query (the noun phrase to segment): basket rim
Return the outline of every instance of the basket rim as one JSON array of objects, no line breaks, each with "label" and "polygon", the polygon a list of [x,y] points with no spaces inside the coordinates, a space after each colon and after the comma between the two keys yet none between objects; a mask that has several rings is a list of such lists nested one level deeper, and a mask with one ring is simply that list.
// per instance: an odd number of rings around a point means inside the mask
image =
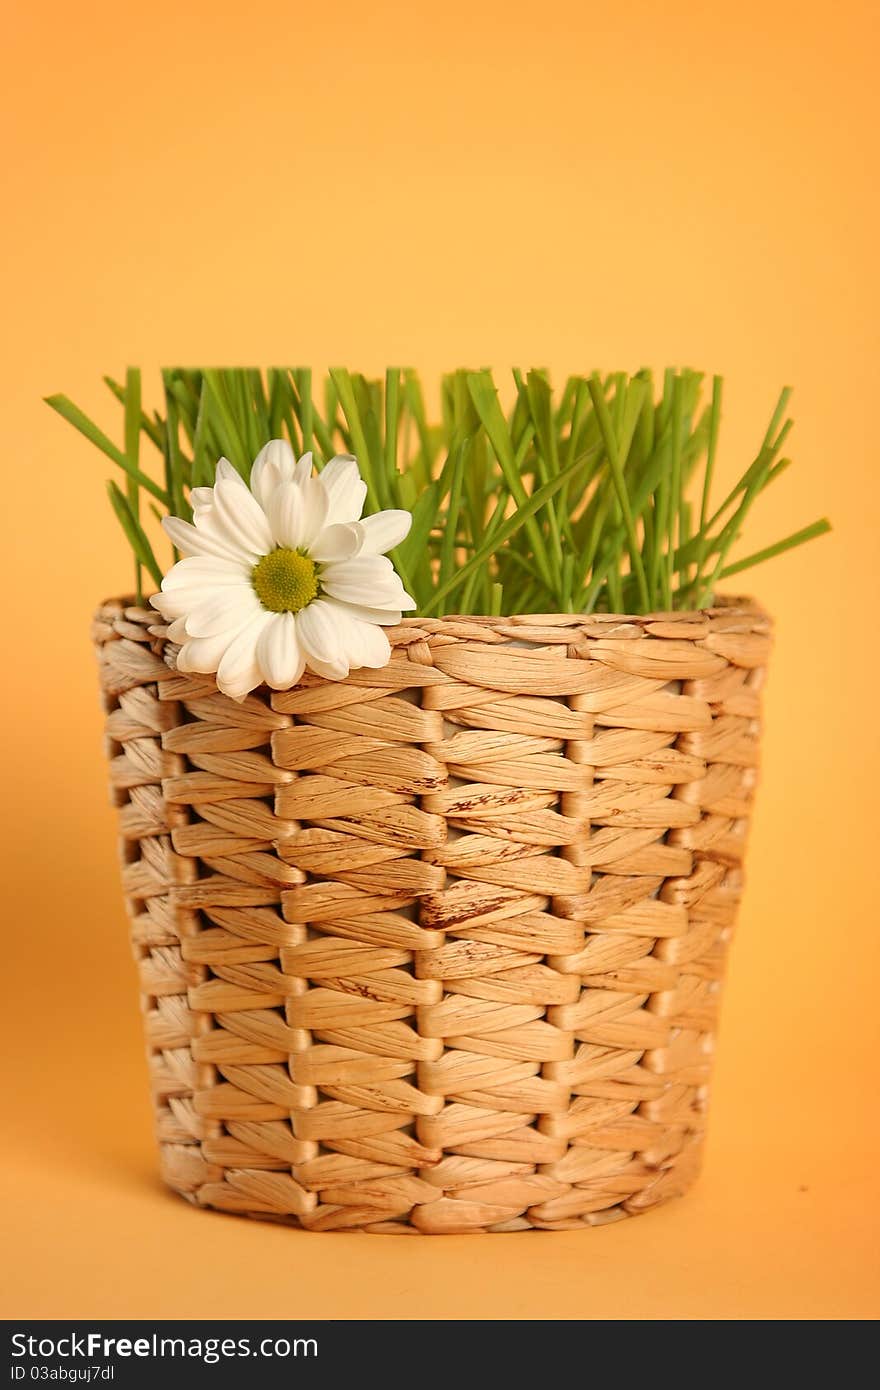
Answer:
[{"label": "basket rim", "polygon": [[[559,611],[492,615],[447,613],[441,616],[403,616],[400,621],[385,628],[388,632],[401,630],[434,631],[446,624],[511,627],[574,626],[586,624],[607,626],[670,623],[693,624],[695,619],[710,619],[714,616],[730,617],[736,615],[769,621],[769,613],[756,598],[746,595],[719,595],[714,605],[697,609],[657,610],[642,614],[615,612],[570,613]],[[155,618],[155,627],[165,629],[167,624],[150,604],[151,595],[145,595],[140,603],[132,593],[107,597],[98,604],[97,613],[101,614],[107,610],[135,610]]]}]

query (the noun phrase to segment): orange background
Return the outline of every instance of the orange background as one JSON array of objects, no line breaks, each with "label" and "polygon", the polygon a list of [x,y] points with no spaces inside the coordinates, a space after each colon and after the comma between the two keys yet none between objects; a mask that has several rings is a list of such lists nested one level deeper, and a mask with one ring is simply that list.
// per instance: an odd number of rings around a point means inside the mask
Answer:
[{"label": "orange background", "polygon": [[[3,1028],[7,1032],[2,1200],[8,1227],[4,1316],[864,1317],[877,1315],[877,748],[878,468],[876,456],[877,14],[874,3],[591,3],[448,0],[442,5],[153,2],[146,6],[30,0],[6,15],[0,105],[10,153],[0,264],[8,339],[2,350],[5,663]],[[727,376],[721,480],[748,461],[782,383],[795,384],[794,467],[756,510],[750,549],[829,512],[835,533],[747,577],[778,621],[761,792],[723,1029],[707,1168],[695,1194],[642,1219],[582,1233],[412,1240],[314,1236],[193,1210],[157,1186],[137,1010],[100,749],[101,722],[87,623],[96,600],[129,586],[130,562],[102,488],[110,467],[38,400],[61,389],[120,434],[100,373],[162,364],[284,362],[380,369],[386,362],[418,364],[429,378],[460,362],[579,369],[692,364]]]}]

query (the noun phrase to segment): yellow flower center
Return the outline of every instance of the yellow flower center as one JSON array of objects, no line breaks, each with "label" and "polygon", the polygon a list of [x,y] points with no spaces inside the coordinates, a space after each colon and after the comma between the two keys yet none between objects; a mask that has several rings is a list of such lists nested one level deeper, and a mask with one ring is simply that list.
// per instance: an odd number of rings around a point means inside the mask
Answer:
[{"label": "yellow flower center", "polygon": [[318,584],[316,566],[309,557],[289,548],[279,548],[262,557],[254,567],[251,575],[253,587],[264,608],[274,612],[298,612],[318,596]]}]

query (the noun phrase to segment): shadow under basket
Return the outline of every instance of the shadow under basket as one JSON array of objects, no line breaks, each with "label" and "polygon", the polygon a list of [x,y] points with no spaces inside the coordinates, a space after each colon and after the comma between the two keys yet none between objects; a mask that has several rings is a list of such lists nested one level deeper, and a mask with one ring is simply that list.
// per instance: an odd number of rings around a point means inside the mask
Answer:
[{"label": "shadow under basket", "polygon": [[219,693],[213,677],[181,675],[157,615],[120,600],[103,605],[96,618],[111,780],[122,836],[123,881],[140,979],[163,1173],[167,1183],[196,1204],[319,1230],[425,1233],[576,1229],[640,1212],[684,1191],[699,1166],[721,979],[741,888],[741,866],[756,777],[760,690],[770,643],[768,617],[744,599],[708,611],[632,618],[567,615],[407,620],[391,631],[392,661],[335,683],[309,677],[291,691],[257,690],[240,705]]}]

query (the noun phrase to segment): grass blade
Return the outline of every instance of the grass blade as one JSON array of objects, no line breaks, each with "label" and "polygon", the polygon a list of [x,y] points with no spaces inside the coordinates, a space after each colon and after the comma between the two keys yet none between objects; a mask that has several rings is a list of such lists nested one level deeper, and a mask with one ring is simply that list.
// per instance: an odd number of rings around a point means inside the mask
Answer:
[{"label": "grass blade", "polygon": [[625,525],[632,569],[637,579],[640,599],[645,611],[650,611],[650,602],[644,566],[623,471],[623,463],[620,456],[600,378],[595,372],[589,382],[589,389],[602,435],[618,501]]},{"label": "grass blade", "polygon": [[496,389],[489,372],[468,373],[467,380],[470,394],[496,455],[510,493],[518,509],[524,512],[524,520],[529,542],[547,588],[553,588],[552,571],[544,538],[534,516],[538,509],[528,507],[529,497],[522,482],[508,427],[499,403]]},{"label": "grass blade", "polygon": [[132,479],[159,501],[167,505],[168,501],[166,492],[148,476],[132,465],[123,452],[77,407],[65,396],[56,394],[45,398],[45,402],[117,465]]},{"label": "grass blade", "polygon": [[830,532],[832,528],[828,518],[822,518],[783,539],[725,567],[719,572],[719,578],[724,579],[773,558],[810,540]]},{"label": "grass blade", "polygon": [[[124,427],[125,453],[129,462],[135,470],[139,470],[139,449],[141,422],[141,375],[139,369],[129,368],[126,373],[124,401]],[[140,487],[135,477],[128,475],[126,482],[126,492],[130,510],[134,518],[138,519],[140,508]],[[142,602],[142,564],[136,553],[135,558],[135,579],[137,601]]]},{"label": "grass blade", "polygon": [[529,521],[562,487],[567,476],[574,473],[580,463],[579,459],[567,470],[563,471],[528,498],[525,504],[499,526],[494,536],[488,539],[445,585],[439,585],[422,611],[428,615],[444,597],[455,590],[470,573],[484,562],[497,549],[506,542],[523,526],[527,526]]},{"label": "grass blade", "polygon": [[[108,484],[109,498],[134,554],[138,595],[144,570],[158,583],[160,572],[142,524],[142,514],[190,516],[189,488],[213,486],[218,458],[225,454],[247,481],[253,458],[268,438],[288,438],[297,455],[312,449],[318,469],[339,450],[356,454],[368,492],[367,512],[394,506],[412,513],[411,532],[390,557],[422,612],[632,612],[690,608],[714,594],[716,584],[826,532],[825,518],[741,559],[730,560],[758,498],[791,464],[781,453],[793,423],[787,415],[791,389],[780,392],[758,452],[718,506],[712,499],[722,410],[722,381],[686,368],[665,370],[658,394],[651,371],[570,376],[556,393],[545,370],[514,371],[511,395],[499,395],[492,372],[459,368],[441,378],[441,420],[429,414],[419,377],[410,369],[388,368],[381,380],[338,367],[315,381],[310,368],[176,368],[163,370],[161,407],[145,411],[139,370],[129,367],[123,382],[104,378],[124,414],[118,444],[64,395],[49,396],[48,404],[123,472],[126,482]],[[161,454],[165,477],[156,482],[148,444]]]},{"label": "grass blade", "polygon": [[128,499],[115,482],[110,480],[107,484],[109,498],[114,511],[138,561],[149,573],[159,588],[162,581],[162,574],[154,555],[148,539],[138,519],[135,515]]}]

